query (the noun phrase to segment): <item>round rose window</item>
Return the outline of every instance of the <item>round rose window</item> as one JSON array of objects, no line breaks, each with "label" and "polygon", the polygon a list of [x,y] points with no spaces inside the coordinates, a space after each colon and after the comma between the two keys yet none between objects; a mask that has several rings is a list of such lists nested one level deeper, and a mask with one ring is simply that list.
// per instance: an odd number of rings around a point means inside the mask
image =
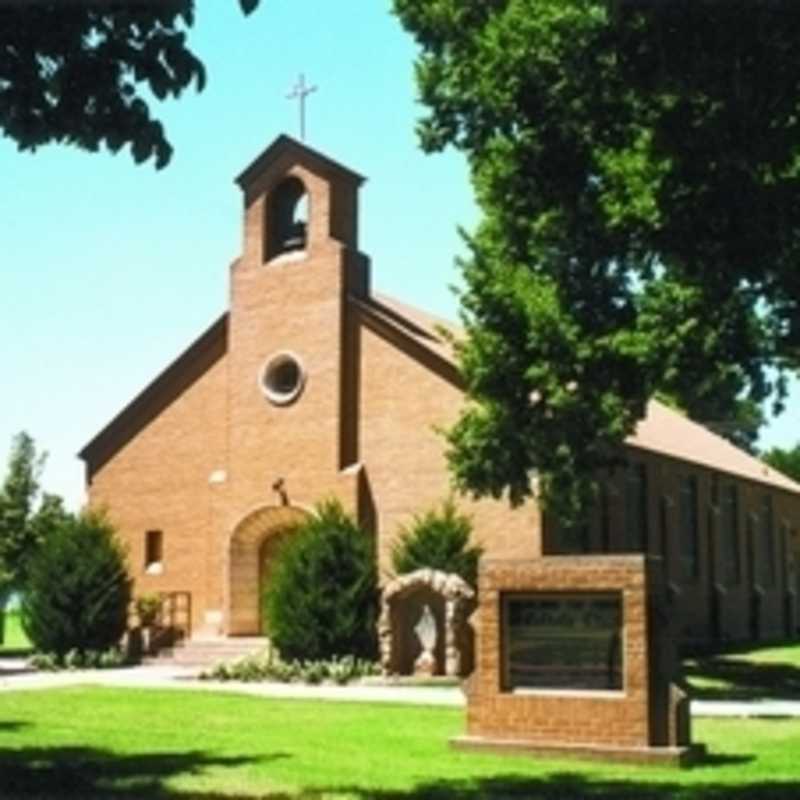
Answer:
[{"label": "round rose window", "polygon": [[303,388],[305,380],[305,374],[300,362],[293,354],[284,352],[273,356],[268,360],[262,371],[260,382],[262,390],[266,396],[273,404],[283,405],[293,402],[299,395]]}]

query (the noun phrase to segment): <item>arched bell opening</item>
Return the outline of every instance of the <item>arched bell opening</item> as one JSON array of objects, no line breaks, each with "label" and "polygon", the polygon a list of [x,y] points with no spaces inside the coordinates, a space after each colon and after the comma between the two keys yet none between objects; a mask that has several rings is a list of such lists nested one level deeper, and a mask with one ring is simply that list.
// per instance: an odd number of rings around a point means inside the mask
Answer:
[{"label": "arched bell opening", "polygon": [[303,251],[307,248],[309,204],[307,191],[302,181],[295,176],[290,176],[281,182],[268,196],[265,211],[266,217],[264,229],[266,233],[265,250],[265,262],[283,254]]}]

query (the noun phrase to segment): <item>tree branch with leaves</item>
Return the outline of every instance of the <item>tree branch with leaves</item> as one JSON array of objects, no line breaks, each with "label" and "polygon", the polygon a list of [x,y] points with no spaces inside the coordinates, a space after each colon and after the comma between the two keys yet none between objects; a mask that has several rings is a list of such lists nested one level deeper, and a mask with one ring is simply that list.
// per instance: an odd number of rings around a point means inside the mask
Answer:
[{"label": "tree branch with leaves", "polygon": [[[195,22],[195,0],[151,0],[147,2],[28,2],[4,3],[0,9],[0,129],[23,150],[33,150],[47,143],[67,143],[93,152],[104,146],[115,153],[128,144],[137,163],[153,158],[158,169],[169,163],[173,150],[162,123],[151,115],[148,94],[159,100],[179,96],[192,85],[202,91],[206,81],[206,68],[188,44],[188,35]],[[243,12],[248,15],[256,8],[260,0],[238,0]]]},{"label": "tree branch with leaves", "polygon": [[[51,531],[67,516],[61,498],[51,494],[40,494],[40,477],[46,457],[44,453],[37,453],[34,441],[27,433],[23,432],[14,437],[8,463],[7,473],[0,488],[0,617],[11,594],[25,589],[28,579],[28,568],[31,559],[42,545]],[[0,624],[0,644],[4,627]]]},{"label": "tree branch with leaves", "polygon": [[432,152],[452,145],[466,153],[482,217],[462,266],[466,285],[460,301],[468,337],[459,351],[471,403],[449,433],[450,463],[458,486],[478,495],[503,495],[518,503],[534,492],[553,509],[568,516],[591,497],[595,470],[616,462],[655,392],[665,392],[694,419],[725,424],[741,415],[741,401],[758,404],[771,395],[779,408],[786,394],[786,377],[800,363],[800,62],[800,5],[784,0],[725,3],[697,0],[648,3],[622,0],[394,0],[395,12],[420,45],[416,76],[427,114],[418,127],[423,147]]}]

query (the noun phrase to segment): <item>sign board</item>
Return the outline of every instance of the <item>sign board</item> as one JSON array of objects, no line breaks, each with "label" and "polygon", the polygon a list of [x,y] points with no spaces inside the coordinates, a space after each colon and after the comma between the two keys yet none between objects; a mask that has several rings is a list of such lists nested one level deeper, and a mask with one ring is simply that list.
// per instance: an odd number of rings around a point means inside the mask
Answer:
[{"label": "sign board", "polygon": [[594,690],[618,691],[623,689],[623,674],[621,642],[622,630],[622,598],[620,592],[600,593],[507,593],[502,598],[503,668],[504,690],[509,691],[517,689]]}]

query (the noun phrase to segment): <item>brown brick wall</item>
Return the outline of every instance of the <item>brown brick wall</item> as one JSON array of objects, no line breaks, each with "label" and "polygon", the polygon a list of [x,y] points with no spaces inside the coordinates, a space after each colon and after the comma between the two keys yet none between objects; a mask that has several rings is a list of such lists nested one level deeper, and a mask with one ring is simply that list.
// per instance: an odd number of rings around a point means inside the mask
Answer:
[{"label": "brown brick wall", "polygon": [[[127,546],[129,564],[135,583],[135,593],[191,590],[196,626],[201,610],[213,596],[219,580],[215,571],[220,567],[214,548],[217,532],[214,526],[213,496],[209,481],[212,472],[226,466],[226,427],[219,423],[226,418],[227,363],[224,358],[215,363],[208,371],[141,431],[95,474],[90,489],[91,505],[107,509]],[[164,534],[164,572],[159,575],[146,575],[144,569],[144,545],[146,530],[161,530]]]},{"label": "brown brick wall", "polygon": [[[410,523],[413,516],[441,503],[453,492],[444,454],[445,440],[439,430],[455,421],[463,394],[441,375],[408,356],[376,332],[366,327],[362,329],[362,373],[360,416],[362,445],[361,452],[378,512],[382,570],[390,571],[390,551],[400,528]],[[458,507],[473,518],[475,540],[495,557],[516,557],[529,558],[538,554],[539,515],[532,503],[512,511],[507,503],[488,500],[473,502],[466,498],[457,498]]]}]

